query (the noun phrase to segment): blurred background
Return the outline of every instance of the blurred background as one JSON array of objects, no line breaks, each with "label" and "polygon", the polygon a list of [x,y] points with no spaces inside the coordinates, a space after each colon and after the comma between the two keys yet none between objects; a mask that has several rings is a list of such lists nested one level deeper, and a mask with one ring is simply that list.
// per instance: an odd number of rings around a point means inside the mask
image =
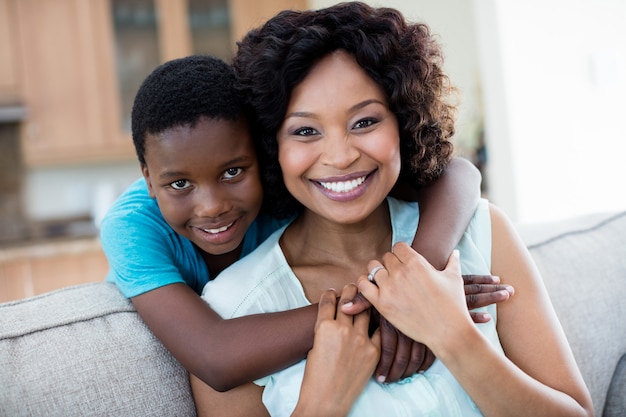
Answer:
[{"label": "blurred background", "polygon": [[[116,197],[140,174],[129,132],[131,102],[140,83],[159,63],[194,53],[208,53],[230,61],[237,38],[282,9],[323,8],[337,1],[303,0],[0,0],[0,301],[24,297],[74,283],[103,280],[107,267],[97,239],[98,222]],[[483,174],[483,194],[506,211],[516,224],[539,223],[593,213],[626,209],[626,165],[622,160],[626,136],[620,123],[626,114],[626,2],[620,0],[398,0],[367,3],[396,7],[410,20],[427,22],[445,48],[447,73],[463,95],[455,139],[458,154],[474,162]]]}]

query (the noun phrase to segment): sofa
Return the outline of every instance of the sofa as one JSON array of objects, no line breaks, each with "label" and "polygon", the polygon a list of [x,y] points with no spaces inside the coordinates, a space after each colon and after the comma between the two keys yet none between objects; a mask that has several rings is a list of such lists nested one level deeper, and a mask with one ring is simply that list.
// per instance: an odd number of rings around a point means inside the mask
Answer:
[{"label": "sofa", "polygon": [[[131,303],[120,294],[114,285],[104,282],[70,287],[27,299],[0,304],[0,416],[194,416],[195,411],[186,372],[149,331],[138,316]],[[540,270],[584,378],[592,395],[597,417],[626,416],[626,212],[593,215],[519,229]]]}]

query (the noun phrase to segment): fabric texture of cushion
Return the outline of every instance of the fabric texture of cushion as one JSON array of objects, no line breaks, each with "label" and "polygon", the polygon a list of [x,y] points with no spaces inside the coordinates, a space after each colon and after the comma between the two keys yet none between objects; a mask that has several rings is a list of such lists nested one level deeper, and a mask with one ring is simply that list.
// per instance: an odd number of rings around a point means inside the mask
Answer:
[{"label": "fabric texture of cushion", "polygon": [[[542,275],[557,314],[566,333],[576,360],[593,398],[596,415],[601,416],[605,405],[607,392],[618,363],[626,351],[626,213],[605,215],[594,215],[520,230]],[[622,404],[620,414],[610,414],[625,416],[623,389],[621,399],[611,398],[609,404]],[[625,387],[626,372],[615,376],[622,381],[612,381],[618,387]]]},{"label": "fabric texture of cushion", "polygon": [[67,288],[32,298],[0,305],[0,416],[195,416],[195,409],[190,392],[187,373],[156,339],[143,323],[130,303],[112,283],[96,283]]}]

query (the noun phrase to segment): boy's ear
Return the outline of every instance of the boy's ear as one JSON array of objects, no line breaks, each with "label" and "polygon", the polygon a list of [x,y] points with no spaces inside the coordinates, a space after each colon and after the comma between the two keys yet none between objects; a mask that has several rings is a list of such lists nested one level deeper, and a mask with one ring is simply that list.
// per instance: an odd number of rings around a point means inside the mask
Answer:
[{"label": "boy's ear", "polygon": [[149,194],[151,198],[156,198],[156,196],[153,189],[147,165],[143,164],[142,163],[141,168],[142,174],[146,182]]}]

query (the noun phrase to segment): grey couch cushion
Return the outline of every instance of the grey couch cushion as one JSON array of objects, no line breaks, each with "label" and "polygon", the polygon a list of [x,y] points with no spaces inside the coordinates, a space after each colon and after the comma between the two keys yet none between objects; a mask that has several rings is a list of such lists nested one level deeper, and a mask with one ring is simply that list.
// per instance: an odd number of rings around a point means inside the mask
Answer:
[{"label": "grey couch cushion", "polygon": [[614,410],[620,410],[617,414],[606,414],[626,416],[626,397],[616,389],[608,401],[605,397],[614,374],[617,380],[612,383],[617,387],[624,387],[626,372],[616,373],[616,366],[626,351],[626,212],[612,215],[597,215],[520,230],[541,272],[558,316],[566,333],[577,362],[593,398],[597,416],[601,416],[606,402]]},{"label": "grey couch cushion", "polygon": [[195,416],[195,410],[189,389],[187,373],[170,355],[145,326],[136,313],[131,303],[121,295],[114,285],[107,283],[96,283],[67,288],[33,298],[0,305],[0,416]]},{"label": "grey couch cushion", "polygon": [[626,355],[624,355],[619,362],[616,370],[613,376],[607,397],[607,400],[604,409],[603,417],[622,417],[626,415]]}]

